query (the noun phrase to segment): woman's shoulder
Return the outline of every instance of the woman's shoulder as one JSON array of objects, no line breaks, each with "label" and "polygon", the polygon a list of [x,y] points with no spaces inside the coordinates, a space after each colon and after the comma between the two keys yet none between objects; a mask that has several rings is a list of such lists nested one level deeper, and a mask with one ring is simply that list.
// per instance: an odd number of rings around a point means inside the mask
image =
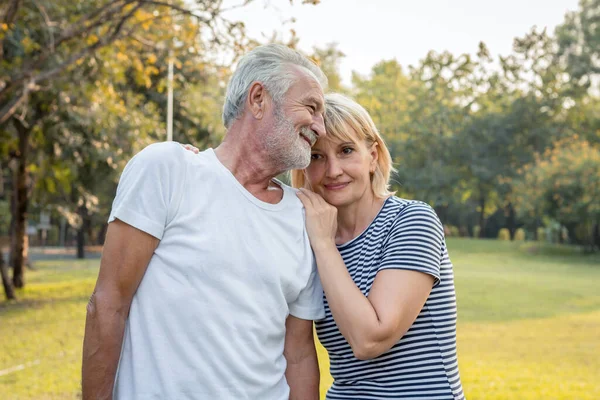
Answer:
[{"label": "woman's shoulder", "polygon": [[397,223],[412,221],[414,223],[431,225],[437,227],[441,227],[441,223],[433,207],[423,201],[411,199],[406,199],[393,196],[386,201],[389,217],[393,217],[393,220]]},{"label": "woman's shoulder", "polygon": [[420,200],[410,199],[406,199],[395,196],[390,196],[386,201],[385,207],[391,211],[395,211],[400,214],[410,211],[411,212],[417,212],[419,211],[432,213],[436,216],[435,210],[430,205],[425,202]]}]

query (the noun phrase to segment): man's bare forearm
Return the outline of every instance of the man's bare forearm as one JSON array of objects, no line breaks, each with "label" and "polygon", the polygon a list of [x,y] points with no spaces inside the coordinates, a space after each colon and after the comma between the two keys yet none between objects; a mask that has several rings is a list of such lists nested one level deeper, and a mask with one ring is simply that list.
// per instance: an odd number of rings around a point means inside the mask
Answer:
[{"label": "man's bare forearm", "polygon": [[286,372],[286,379],[290,388],[290,400],[319,400],[319,394],[320,375],[316,351],[313,345],[312,349],[307,349],[308,353],[303,355],[302,359],[288,360]]},{"label": "man's bare forearm", "polygon": [[134,295],[160,240],[117,219],[109,224],[96,287],[88,305],[83,349],[82,384],[83,400],[111,399],[123,340],[126,322]]},{"label": "man's bare forearm", "polygon": [[107,304],[100,295],[100,299],[94,292],[87,307],[87,314],[83,347],[82,378],[82,400],[99,400],[112,399],[115,377],[122,345],[128,308],[124,310]]}]

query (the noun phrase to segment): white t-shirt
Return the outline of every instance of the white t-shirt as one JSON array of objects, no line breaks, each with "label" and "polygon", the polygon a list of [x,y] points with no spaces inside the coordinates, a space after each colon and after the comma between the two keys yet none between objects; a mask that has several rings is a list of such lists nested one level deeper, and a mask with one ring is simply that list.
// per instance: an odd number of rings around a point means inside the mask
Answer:
[{"label": "white t-shirt", "polygon": [[116,399],[287,399],[290,391],[285,378],[286,361],[283,355],[286,317],[290,314],[303,319],[319,319],[324,317],[322,291],[304,223],[304,210],[293,189],[282,184],[284,195],[277,205],[262,202],[249,193],[219,161],[212,148],[196,155],[175,143],[160,143],[149,146],[132,159],[123,172],[109,221],[116,218],[161,239],[133,300],[125,332],[114,392]]}]

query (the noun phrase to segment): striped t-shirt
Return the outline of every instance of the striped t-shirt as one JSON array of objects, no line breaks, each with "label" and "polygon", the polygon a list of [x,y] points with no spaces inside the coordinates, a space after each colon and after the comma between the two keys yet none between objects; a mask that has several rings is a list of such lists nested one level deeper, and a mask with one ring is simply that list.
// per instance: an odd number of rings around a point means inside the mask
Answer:
[{"label": "striped t-shirt", "polygon": [[327,395],[326,399],[425,399],[429,400],[446,399],[464,399],[458,368],[456,348],[456,322],[457,312],[452,265],[449,259],[444,239],[443,228],[434,210],[425,203],[390,197],[367,229],[356,238],[338,247],[350,275],[363,294],[368,296],[377,272],[384,269],[399,269],[419,271],[433,276],[435,280],[433,288],[422,310],[408,332],[387,352],[371,360],[359,360],[354,356],[351,348],[335,324],[328,302],[325,297],[325,319],[316,322],[316,330],[320,341],[329,353],[331,374],[335,380]]}]

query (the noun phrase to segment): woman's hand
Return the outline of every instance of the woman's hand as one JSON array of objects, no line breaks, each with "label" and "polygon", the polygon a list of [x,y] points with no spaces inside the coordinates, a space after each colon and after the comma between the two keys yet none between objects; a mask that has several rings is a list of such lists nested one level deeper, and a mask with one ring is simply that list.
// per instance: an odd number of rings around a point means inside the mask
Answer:
[{"label": "woman's hand", "polygon": [[194,146],[190,144],[187,144],[183,145],[182,143],[182,145],[186,150],[191,151],[195,154],[197,154],[199,153],[199,149]]},{"label": "woman's hand", "polygon": [[312,247],[315,251],[322,247],[327,247],[331,246],[335,247],[335,239],[337,228],[337,209],[329,204],[319,195],[306,189],[301,188],[297,193],[306,210],[306,226],[310,241]]}]

